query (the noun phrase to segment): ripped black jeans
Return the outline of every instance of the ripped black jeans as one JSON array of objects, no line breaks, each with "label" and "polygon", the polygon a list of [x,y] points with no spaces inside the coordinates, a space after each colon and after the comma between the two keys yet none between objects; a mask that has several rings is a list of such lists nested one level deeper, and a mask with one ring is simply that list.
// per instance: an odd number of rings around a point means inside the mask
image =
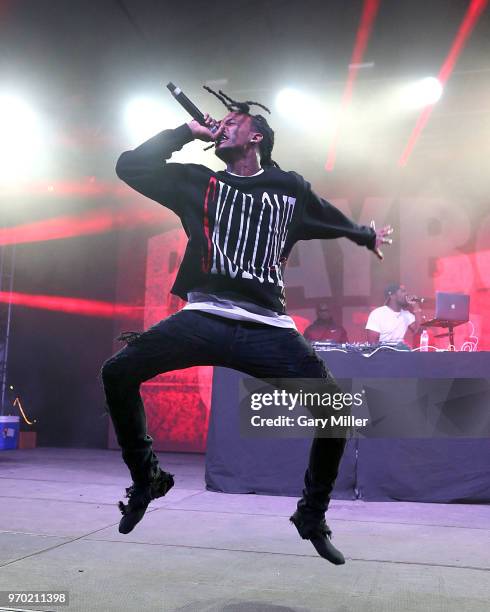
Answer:
[{"label": "ripped black jeans", "polygon": [[[257,378],[325,378],[325,391],[332,393],[341,391],[323,362],[300,333],[293,329],[285,329],[262,324],[233,320],[193,310],[182,310],[155,325],[142,334],[129,337],[127,345],[103,364],[102,375],[107,404],[124,460],[129,469],[134,482],[145,483],[159,463],[152,449],[152,439],[147,433],[145,412],[139,389],[141,384],[161,373],[201,365],[211,365],[231,368]],[[313,438],[302,498],[297,506],[316,514],[323,514],[327,508],[346,440],[342,438]]]}]

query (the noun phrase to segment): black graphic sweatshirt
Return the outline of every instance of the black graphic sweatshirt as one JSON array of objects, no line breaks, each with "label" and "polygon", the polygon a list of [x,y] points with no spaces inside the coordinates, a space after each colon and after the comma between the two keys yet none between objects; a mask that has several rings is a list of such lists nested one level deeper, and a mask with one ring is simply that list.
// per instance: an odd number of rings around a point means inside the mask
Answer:
[{"label": "black graphic sweatshirt", "polygon": [[193,139],[190,128],[185,124],[177,128],[163,131],[133,150],[124,152],[117,162],[116,170],[117,176],[140,193],[169,208],[177,214],[188,237],[186,250],[171,292],[187,301],[187,292],[196,291],[221,296],[226,299],[250,302],[279,313],[285,313],[285,298],[283,278],[283,268],[294,244],[301,240],[345,237],[372,250],[375,245],[375,232],[370,228],[355,224],[336,208],[313,192],[310,185],[298,174],[271,167],[252,177],[239,177],[224,171],[215,172],[204,166],[195,164],[167,163],[171,155]]}]

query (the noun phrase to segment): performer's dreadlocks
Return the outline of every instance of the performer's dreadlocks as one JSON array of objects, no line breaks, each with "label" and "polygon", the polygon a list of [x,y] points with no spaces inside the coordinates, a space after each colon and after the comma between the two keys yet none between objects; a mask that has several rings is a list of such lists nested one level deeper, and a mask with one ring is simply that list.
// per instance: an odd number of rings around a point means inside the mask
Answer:
[{"label": "performer's dreadlocks", "polygon": [[255,105],[261,107],[270,114],[270,110],[262,104],[254,101],[237,102],[231,98],[221,90],[217,93],[209,87],[204,85],[204,89],[217,97],[226,107],[231,112],[236,112],[248,115],[252,118],[254,130],[262,134],[263,138],[259,145],[260,159],[262,167],[267,167],[274,166],[279,168],[279,166],[275,161],[271,159],[271,155],[274,144],[274,132],[263,115],[250,115],[250,106]]}]

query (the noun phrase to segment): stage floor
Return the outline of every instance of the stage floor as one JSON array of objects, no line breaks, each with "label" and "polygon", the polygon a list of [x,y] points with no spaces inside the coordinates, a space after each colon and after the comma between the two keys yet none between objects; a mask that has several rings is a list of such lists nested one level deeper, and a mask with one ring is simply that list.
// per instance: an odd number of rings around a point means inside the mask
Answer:
[{"label": "stage floor", "polygon": [[176,484],[166,497],[152,503],[143,521],[126,537],[116,531],[120,516],[116,505],[130,482],[118,451],[42,448],[34,450],[0,451],[0,590],[69,590],[69,607],[12,605],[12,609],[55,610],[74,612],[170,611],[281,612],[321,610],[331,612],[461,612],[482,612],[490,607],[490,506],[333,501],[326,517],[334,532],[334,541],[347,557],[346,565],[337,568],[316,556],[310,543],[300,539],[288,518],[295,508],[296,498],[212,493],[204,489],[204,455],[159,453],[162,466],[176,475]]}]

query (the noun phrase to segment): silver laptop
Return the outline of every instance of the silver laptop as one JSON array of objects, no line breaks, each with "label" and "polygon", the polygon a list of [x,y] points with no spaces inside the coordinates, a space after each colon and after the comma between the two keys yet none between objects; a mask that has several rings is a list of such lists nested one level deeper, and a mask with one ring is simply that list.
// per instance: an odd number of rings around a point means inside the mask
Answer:
[{"label": "silver laptop", "polygon": [[469,307],[470,295],[459,293],[454,293],[436,292],[436,308],[435,317],[436,319],[451,322],[467,322],[469,319]]}]

